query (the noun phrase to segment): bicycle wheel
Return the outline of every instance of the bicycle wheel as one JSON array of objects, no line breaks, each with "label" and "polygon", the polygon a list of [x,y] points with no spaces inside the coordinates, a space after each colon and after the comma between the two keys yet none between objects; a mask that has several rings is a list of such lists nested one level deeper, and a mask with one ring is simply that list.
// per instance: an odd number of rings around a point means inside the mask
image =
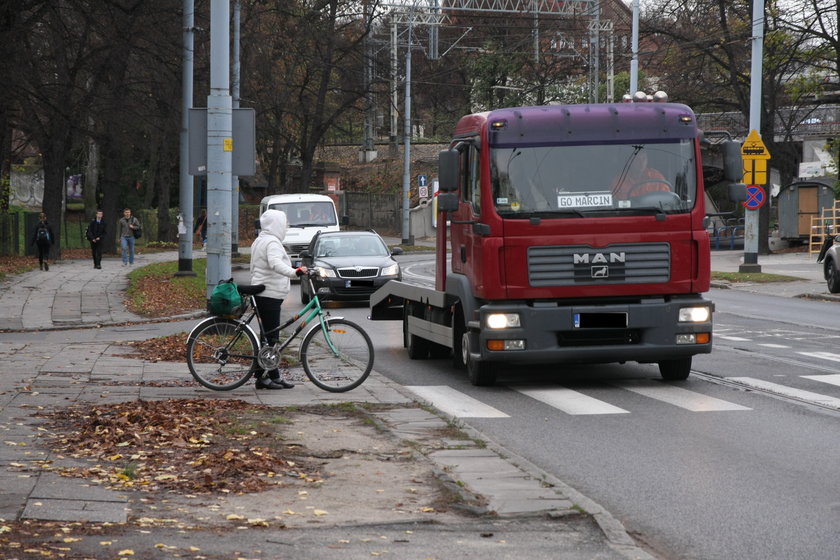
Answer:
[{"label": "bicycle wheel", "polygon": [[251,330],[241,323],[233,320],[219,317],[213,317],[196,327],[190,335],[187,342],[187,363],[193,377],[202,385],[213,390],[232,390],[244,384],[257,368],[258,342]]},{"label": "bicycle wheel", "polygon": [[315,385],[324,390],[332,392],[346,392],[358,386],[370,375],[374,357],[373,345],[367,333],[357,325],[344,319],[328,319],[327,326],[330,341],[337,352],[333,351],[326,339],[324,330],[317,325],[307,333],[301,344],[300,356],[306,375]]}]

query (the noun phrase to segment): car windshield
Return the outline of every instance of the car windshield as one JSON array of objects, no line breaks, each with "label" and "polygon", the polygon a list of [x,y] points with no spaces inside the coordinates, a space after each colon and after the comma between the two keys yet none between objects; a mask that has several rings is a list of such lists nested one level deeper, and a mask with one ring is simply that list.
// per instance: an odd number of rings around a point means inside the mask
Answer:
[{"label": "car windshield", "polygon": [[692,209],[696,201],[696,171],[694,145],[690,139],[670,142],[597,145],[522,146],[506,148],[493,148],[491,152],[491,177],[495,207],[499,214],[506,218],[553,217],[577,217],[585,215],[614,215],[645,212],[686,213]]},{"label": "car windshield", "polygon": [[384,243],[379,238],[368,235],[363,236],[347,235],[322,236],[317,242],[315,248],[315,257],[335,257],[368,256],[382,257],[390,254]]},{"label": "car windshield", "polygon": [[336,216],[332,202],[300,202],[272,204],[269,208],[280,210],[286,213],[288,221],[289,227],[324,226],[332,226],[337,225]]}]

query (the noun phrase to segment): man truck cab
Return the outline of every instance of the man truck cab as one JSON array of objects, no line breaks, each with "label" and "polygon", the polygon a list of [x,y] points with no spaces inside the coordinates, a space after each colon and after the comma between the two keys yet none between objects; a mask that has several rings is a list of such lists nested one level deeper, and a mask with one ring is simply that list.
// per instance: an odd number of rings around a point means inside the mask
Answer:
[{"label": "man truck cab", "polygon": [[[274,209],[282,211],[287,215],[289,227],[284,242],[284,246],[291,260],[293,268],[300,266],[300,252],[308,247],[313,237],[320,231],[339,231],[340,225],[338,214],[333,200],[326,195],[310,194],[278,194],[264,197],[260,203],[260,216],[268,209]],[[256,225],[259,229],[259,219]]]}]

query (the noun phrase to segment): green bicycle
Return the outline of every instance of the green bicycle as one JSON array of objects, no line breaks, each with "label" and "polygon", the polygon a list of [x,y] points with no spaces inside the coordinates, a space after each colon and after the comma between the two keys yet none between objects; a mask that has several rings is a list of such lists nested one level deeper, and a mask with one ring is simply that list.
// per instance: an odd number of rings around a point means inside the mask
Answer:
[{"label": "green bicycle", "polygon": [[360,326],[341,317],[333,317],[322,309],[317,293],[312,288],[310,275],[305,275],[300,279],[310,283],[310,293],[315,294],[306,305],[292,317],[271,332],[280,331],[295,323],[299,323],[287,338],[272,345],[268,344],[264,336],[258,337],[249,325],[255,316],[261,325],[254,297],[264,290],[264,285],[237,285],[238,290],[243,299],[243,312],[240,318],[213,316],[198,323],[188,335],[186,352],[189,371],[198,382],[209,389],[223,391],[240,387],[259,371],[268,371],[279,367],[282,353],[309,324],[315,323],[305,334],[300,344],[299,357],[305,373],[311,382],[321,389],[332,392],[344,392],[354,389],[364,382],[371,372],[374,359],[374,349],[369,336]]}]

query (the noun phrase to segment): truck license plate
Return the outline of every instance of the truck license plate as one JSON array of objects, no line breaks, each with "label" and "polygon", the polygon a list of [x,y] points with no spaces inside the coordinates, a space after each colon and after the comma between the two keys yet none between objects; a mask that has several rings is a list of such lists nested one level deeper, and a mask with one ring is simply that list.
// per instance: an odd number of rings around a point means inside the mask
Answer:
[{"label": "truck license plate", "polygon": [[628,322],[626,312],[589,312],[585,313],[575,313],[573,317],[574,323],[574,328],[627,328]]}]

